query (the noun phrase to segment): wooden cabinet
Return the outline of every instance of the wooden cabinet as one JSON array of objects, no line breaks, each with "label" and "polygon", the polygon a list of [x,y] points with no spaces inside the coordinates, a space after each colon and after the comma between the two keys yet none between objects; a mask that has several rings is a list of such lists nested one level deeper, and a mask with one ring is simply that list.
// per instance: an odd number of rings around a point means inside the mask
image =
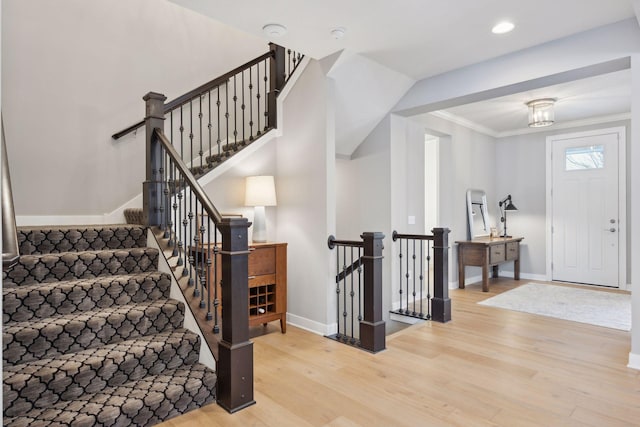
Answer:
[{"label": "wooden cabinet", "polygon": [[458,256],[459,288],[465,288],[465,266],[478,266],[482,267],[482,287],[484,292],[488,292],[489,288],[488,281],[488,268],[492,267],[494,277],[498,277],[498,264],[506,262],[514,261],[514,276],[515,280],[519,280],[520,260],[520,243],[523,238],[520,237],[516,238],[481,238],[468,241],[457,241],[458,247]]},{"label": "wooden cabinet", "polygon": [[[250,252],[248,258],[248,283],[249,327],[267,323],[272,321],[279,320],[282,333],[286,333],[287,291],[287,243],[254,243],[249,246]],[[218,278],[217,288],[219,296],[221,291],[220,284],[222,263],[219,258],[217,263],[211,263],[210,277]],[[204,248],[205,262],[208,256],[213,253],[213,248],[205,244]],[[214,269],[217,264],[218,271],[216,276]]]},{"label": "wooden cabinet", "polygon": [[249,306],[249,326],[264,324],[279,319],[282,333],[286,333],[287,289],[287,243],[256,243],[251,245],[248,264]]}]

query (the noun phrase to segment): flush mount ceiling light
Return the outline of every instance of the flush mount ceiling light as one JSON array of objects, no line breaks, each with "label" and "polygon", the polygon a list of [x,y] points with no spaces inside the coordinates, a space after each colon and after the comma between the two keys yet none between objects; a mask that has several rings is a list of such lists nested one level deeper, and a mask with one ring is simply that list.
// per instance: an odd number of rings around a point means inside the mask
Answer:
[{"label": "flush mount ceiling light", "polygon": [[265,34],[269,37],[273,37],[275,38],[284,36],[287,32],[287,28],[280,24],[271,23],[273,24],[268,24],[264,26],[263,27],[262,29]]},{"label": "flush mount ceiling light", "polygon": [[331,36],[335,39],[339,39],[343,38],[346,32],[346,29],[343,27],[339,27],[332,29],[330,32]]},{"label": "flush mount ceiling light", "polygon": [[553,125],[555,120],[554,113],[554,103],[558,100],[554,98],[544,98],[530,101],[526,103],[529,110],[529,127],[543,127]]},{"label": "flush mount ceiling light", "polygon": [[502,21],[494,26],[492,29],[492,33],[497,34],[504,34],[510,32],[514,29],[515,25],[512,23],[508,21]]}]

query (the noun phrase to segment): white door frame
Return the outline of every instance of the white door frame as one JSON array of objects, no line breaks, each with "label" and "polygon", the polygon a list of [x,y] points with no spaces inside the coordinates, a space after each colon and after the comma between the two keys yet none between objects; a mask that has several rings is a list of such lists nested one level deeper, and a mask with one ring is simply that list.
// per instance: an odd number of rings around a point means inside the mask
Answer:
[{"label": "white door frame", "polygon": [[626,128],[623,126],[619,127],[605,128],[596,130],[554,135],[546,137],[546,259],[546,281],[552,281],[552,235],[551,231],[552,223],[552,199],[551,195],[552,185],[552,145],[554,141],[575,138],[580,138],[605,134],[617,133],[619,142],[618,151],[619,155],[618,170],[618,179],[619,221],[618,225],[619,233],[619,243],[618,247],[619,255],[619,289],[624,289],[631,290],[630,286],[627,282],[627,220],[626,163]]}]

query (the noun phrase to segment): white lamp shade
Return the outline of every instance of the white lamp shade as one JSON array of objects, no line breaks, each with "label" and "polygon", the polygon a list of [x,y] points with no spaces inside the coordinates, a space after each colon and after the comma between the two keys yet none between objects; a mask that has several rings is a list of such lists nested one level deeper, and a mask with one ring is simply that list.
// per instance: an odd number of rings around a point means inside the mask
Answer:
[{"label": "white lamp shade", "polygon": [[252,176],[250,177],[246,177],[245,184],[245,206],[277,206],[274,178],[273,176]]}]

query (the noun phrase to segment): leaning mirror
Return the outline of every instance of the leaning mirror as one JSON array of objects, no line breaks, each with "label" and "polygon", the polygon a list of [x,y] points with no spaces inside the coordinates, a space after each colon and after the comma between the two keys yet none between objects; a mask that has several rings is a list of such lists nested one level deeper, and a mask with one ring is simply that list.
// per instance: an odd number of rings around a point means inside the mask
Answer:
[{"label": "leaning mirror", "polygon": [[468,189],[466,194],[467,200],[468,222],[468,236],[469,240],[490,235],[490,224],[488,207],[486,195],[483,190],[473,189]]}]

